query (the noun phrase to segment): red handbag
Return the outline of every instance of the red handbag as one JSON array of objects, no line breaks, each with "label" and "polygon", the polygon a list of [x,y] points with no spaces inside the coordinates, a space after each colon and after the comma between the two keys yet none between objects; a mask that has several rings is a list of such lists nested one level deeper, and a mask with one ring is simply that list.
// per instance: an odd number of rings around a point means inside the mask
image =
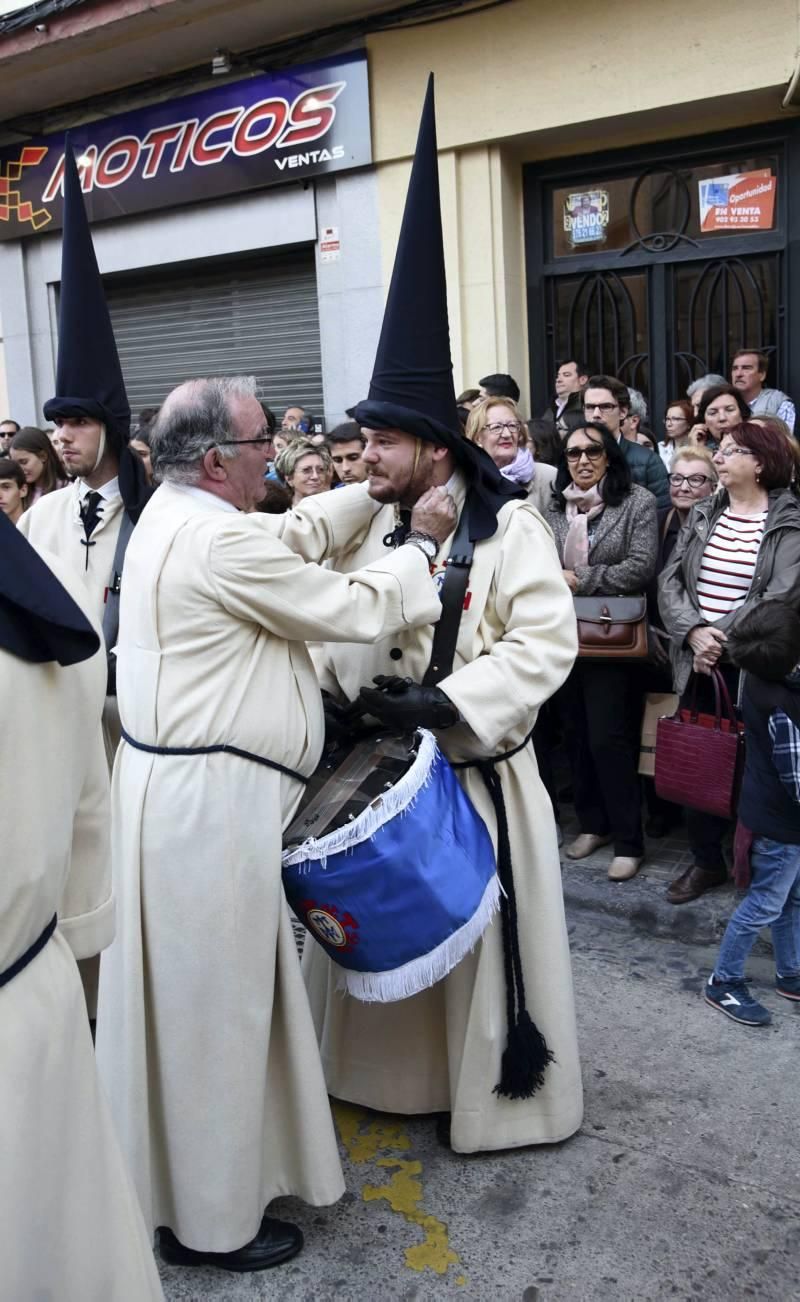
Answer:
[{"label": "red handbag", "polygon": [[711,675],[715,698],[714,715],[698,713],[696,706],[697,679],[695,679],[690,709],[677,709],[676,714],[658,719],[655,754],[655,789],[662,799],[729,819],[735,817],[744,759],[744,724],[737,720],[724,677],[717,669]]}]

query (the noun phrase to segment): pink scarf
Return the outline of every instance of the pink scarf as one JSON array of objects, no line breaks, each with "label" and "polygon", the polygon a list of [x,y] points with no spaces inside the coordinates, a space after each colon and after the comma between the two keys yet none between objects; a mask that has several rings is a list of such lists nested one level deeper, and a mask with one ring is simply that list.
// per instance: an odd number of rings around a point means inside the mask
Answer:
[{"label": "pink scarf", "polygon": [[566,514],[569,526],[564,545],[564,569],[575,570],[578,565],[587,565],[589,553],[588,523],[603,511],[605,504],[601,492],[604,478],[587,490],[581,490],[574,484],[568,485],[563,491],[563,495],[566,500]]}]

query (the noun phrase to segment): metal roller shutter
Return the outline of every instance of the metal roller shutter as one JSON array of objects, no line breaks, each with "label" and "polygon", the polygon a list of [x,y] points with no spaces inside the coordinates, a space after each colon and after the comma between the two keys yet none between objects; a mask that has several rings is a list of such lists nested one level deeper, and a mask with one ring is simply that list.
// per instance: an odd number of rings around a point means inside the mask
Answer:
[{"label": "metal roller shutter", "polygon": [[302,403],[318,418],[323,413],[323,399],[317,294],[313,249],[289,253],[178,268],[168,267],[125,278],[107,278],[105,288],[134,420],[142,407],[159,405],[174,386],[189,378],[219,375],[256,375],[260,385],[260,395],[279,416],[290,403]]}]

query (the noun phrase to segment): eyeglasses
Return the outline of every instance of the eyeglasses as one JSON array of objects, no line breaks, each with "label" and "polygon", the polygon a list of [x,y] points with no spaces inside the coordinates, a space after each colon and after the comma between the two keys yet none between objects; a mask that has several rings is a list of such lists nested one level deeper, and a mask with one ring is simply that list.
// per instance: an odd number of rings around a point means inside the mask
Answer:
[{"label": "eyeglasses", "polygon": [[719,448],[715,454],[726,459],[737,454],[749,456],[755,455],[751,450],[734,445],[730,445],[724,448]]},{"label": "eyeglasses", "polygon": [[273,442],[273,434],[268,434],[249,439],[240,439],[218,440],[215,445],[219,447],[224,446],[238,446],[250,444],[256,445],[269,443]]},{"label": "eyeglasses", "polygon": [[592,444],[591,446],[587,447],[567,449],[565,455],[567,460],[571,462],[578,462],[584,456],[593,461],[597,460],[606,455],[603,445]]},{"label": "eyeglasses", "polygon": [[703,485],[712,481],[709,476],[702,474],[683,475],[675,473],[669,476],[669,481],[672,486],[676,488],[680,487],[685,483],[694,488],[701,488]]},{"label": "eyeglasses", "polygon": [[595,403],[593,404],[584,402],[584,412],[590,412],[599,411],[605,413],[610,412],[619,408],[619,404],[613,403]]},{"label": "eyeglasses", "polygon": [[501,435],[504,430],[508,430],[511,433],[519,433],[522,427],[520,421],[509,421],[505,422],[498,422],[487,424],[484,428],[495,435]]}]

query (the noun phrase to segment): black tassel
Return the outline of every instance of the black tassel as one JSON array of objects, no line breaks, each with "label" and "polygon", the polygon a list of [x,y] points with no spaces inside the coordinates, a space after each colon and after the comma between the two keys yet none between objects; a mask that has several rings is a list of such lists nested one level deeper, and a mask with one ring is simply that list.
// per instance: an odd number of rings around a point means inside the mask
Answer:
[{"label": "black tassel", "polygon": [[515,1025],[509,1027],[506,1047],[502,1055],[500,1080],[494,1089],[494,1093],[512,1100],[529,1099],[544,1085],[546,1067],[555,1060],[542,1035],[526,1010],[522,1008]]}]

